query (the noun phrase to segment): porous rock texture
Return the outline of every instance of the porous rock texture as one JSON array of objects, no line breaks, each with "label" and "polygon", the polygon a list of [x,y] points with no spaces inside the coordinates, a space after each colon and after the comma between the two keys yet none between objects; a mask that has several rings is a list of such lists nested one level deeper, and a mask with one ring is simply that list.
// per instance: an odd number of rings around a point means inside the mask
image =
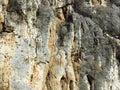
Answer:
[{"label": "porous rock texture", "polygon": [[0,90],[120,90],[120,0],[106,0],[105,3],[98,2],[102,0],[91,0],[91,4],[89,0],[0,0]]}]

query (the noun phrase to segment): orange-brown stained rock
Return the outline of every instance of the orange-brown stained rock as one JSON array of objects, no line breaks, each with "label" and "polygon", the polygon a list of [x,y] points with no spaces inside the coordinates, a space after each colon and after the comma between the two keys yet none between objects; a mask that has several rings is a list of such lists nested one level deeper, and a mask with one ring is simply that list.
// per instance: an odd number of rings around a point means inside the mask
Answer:
[{"label": "orange-brown stained rock", "polygon": [[91,0],[93,5],[99,4],[101,3],[97,0]]},{"label": "orange-brown stained rock", "polygon": [[0,32],[2,32],[3,26],[3,24],[2,24],[4,21],[4,13],[2,12],[0,12]]},{"label": "orange-brown stained rock", "polygon": [[[55,42],[56,38],[55,36],[56,32],[58,26],[59,28],[59,26],[63,21],[64,23],[64,16],[62,12],[61,12],[59,16],[62,18],[60,18],[56,17],[55,22],[51,24],[53,25],[50,26],[50,35],[48,45],[48,47],[50,51],[52,56],[54,56],[52,55],[56,50],[55,44],[56,40]],[[50,57],[52,58],[54,57]]]},{"label": "orange-brown stained rock", "polygon": [[8,56],[4,56],[4,59],[0,61],[0,90],[10,90],[10,80],[12,69],[11,70],[10,59],[12,57]]},{"label": "orange-brown stained rock", "polygon": [[3,6],[7,6],[8,4],[8,0],[2,0],[2,4]]},{"label": "orange-brown stained rock", "polygon": [[51,52],[54,51],[55,43],[55,38],[56,26],[55,25],[51,25],[50,30],[50,35],[48,44],[48,48],[49,48]]},{"label": "orange-brown stained rock", "polygon": [[3,41],[1,42],[6,46],[11,47],[12,50],[14,47],[13,45],[15,44],[15,34],[13,33],[3,33],[0,35],[0,39],[1,37]]},{"label": "orange-brown stained rock", "polygon": [[90,0],[90,4],[93,5],[99,5],[106,6],[106,1],[104,0]]},{"label": "orange-brown stained rock", "polygon": [[31,70],[30,74],[31,72],[30,77],[30,84],[34,89],[35,90],[39,90],[40,88],[38,85],[39,79],[40,81],[40,77],[39,72],[40,74],[39,69],[39,65],[38,65],[35,63],[30,64],[33,66],[31,66]]},{"label": "orange-brown stained rock", "polygon": [[2,12],[0,12],[0,23],[4,22],[4,13]]},{"label": "orange-brown stained rock", "polygon": [[3,26],[0,22],[0,34],[3,30]]},{"label": "orange-brown stained rock", "polygon": [[[0,90],[12,90],[10,86],[10,82],[11,76],[13,73],[13,72],[10,61],[11,61],[12,56],[9,55],[10,53],[7,54],[7,53],[3,53],[3,54],[0,53],[1,56],[2,54],[2,58],[0,61]],[[0,39],[1,37],[0,42],[1,43],[0,46],[1,44],[0,49],[1,51],[4,50],[4,49],[9,47],[11,49],[9,50],[7,51],[9,52],[10,51],[12,54],[13,49],[14,50],[15,36],[13,33],[4,33],[0,35]]]}]

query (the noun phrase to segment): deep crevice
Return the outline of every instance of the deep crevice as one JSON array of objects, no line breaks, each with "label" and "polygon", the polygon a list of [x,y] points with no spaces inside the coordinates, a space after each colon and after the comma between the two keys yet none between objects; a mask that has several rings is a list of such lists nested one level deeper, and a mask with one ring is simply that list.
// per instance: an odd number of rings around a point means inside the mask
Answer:
[{"label": "deep crevice", "polygon": [[66,83],[67,82],[65,77],[63,76],[60,81],[61,87],[62,90],[64,90]]},{"label": "deep crevice", "polygon": [[92,75],[87,75],[88,81],[90,85],[90,90],[94,90],[94,79],[95,81],[94,77],[90,76]]},{"label": "deep crevice", "polygon": [[73,18],[71,14],[70,16],[70,13],[69,6],[73,4],[74,3],[69,3],[61,7],[55,8],[58,9],[62,9],[63,14],[65,18],[65,21],[68,22],[73,22]]},{"label": "deep crevice", "polygon": [[69,88],[70,90],[74,90],[74,88],[73,81],[71,79],[69,83]]},{"label": "deep crevice", "polygon": [[50,81],[49,83],[50,79],[50,72],[48,71],[46,78],[46,82],[45,82],[47,89],[47,90],[51,90]]},{"label": "deep crevice", "polygon": [[117,49],[116,56],[117,61],[118,59],[119,65],[120,63],[120,47],[118,47]]}]

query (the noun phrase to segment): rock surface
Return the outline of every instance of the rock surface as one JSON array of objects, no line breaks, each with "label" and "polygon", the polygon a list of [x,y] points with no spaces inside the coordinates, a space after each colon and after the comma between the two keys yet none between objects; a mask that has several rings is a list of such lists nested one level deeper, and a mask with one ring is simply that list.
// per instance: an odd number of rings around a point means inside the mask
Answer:
[{"label": "rock surface", "polygon": [[120,90],[120,0],[84,0],[0,0],[0,90]]}]

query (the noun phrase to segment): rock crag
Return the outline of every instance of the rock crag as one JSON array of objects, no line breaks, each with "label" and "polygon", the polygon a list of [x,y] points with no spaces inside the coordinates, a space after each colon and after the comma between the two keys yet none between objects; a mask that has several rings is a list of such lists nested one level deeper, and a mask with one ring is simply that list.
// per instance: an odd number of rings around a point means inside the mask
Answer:
[{"label": "rock crag", "polygon": [[0,0],[0,90],[120,90],[120,0]]}]

